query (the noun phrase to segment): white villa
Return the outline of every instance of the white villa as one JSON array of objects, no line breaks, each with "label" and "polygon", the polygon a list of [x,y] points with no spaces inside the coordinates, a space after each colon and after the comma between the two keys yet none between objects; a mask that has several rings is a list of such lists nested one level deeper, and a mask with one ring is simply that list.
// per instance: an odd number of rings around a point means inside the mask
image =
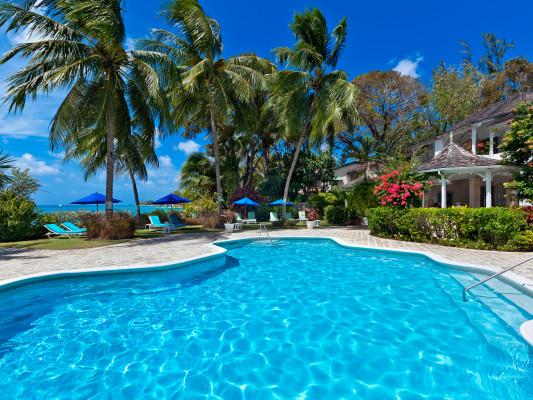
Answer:
[{"label": "white villa", "polygon": [[[424,206],[445,208],[455,205],[466,205],[470,207],[488,207],[509,205],[512,200],[502,184],[512,179],[514,167],[501,165],[501,154],[499,146],[511,120],[514,107],[521,101],[533,101],[533,91],[524,95],[520,94],[477,111],[464,120],[458,123],[448,132],[418,145],[415,150],[422,163],[418,169],[421,172],[434,174],[433,185],[424,198]],[[369,166],[364,163],[352,162],[336,169],[335,174],[339,188],[346,189],[362,181],[365,177],[374,179],[376,166]]]},{"label": "white villa", "polygon": [[434,173],[436,178],[433,185],[426,195],[424,201],[425,206],[438,206],[445,208],[454,205],[467,205],[471,207],[488,207],[509,205],[511,198],[505,190],[503,183],[510,180],[514,171],[513,167],[502,165],[499,146],[511,120],[513,110],[520,101],[533,101],[533,92],[524,95],[516,95],[506,100],[479,110],[457,124],[448,132],[422,144],[418,148],[418,153],[422,153],[422,163],[418,169],[420,172]]}]

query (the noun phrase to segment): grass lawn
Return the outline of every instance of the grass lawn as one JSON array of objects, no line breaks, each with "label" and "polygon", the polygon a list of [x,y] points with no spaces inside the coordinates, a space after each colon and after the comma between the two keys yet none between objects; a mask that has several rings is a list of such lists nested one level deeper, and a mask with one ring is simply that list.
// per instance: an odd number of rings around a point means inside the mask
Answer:
[{"label": "grass lawn", "polygon": [[[219,229],[205,229],[201,226],[189,226],[164,235],[157,231],[151,231],[144,229],[138,229],[135,234],[135,238],[131,239],[115,240],[89,240],[81,238],[61,239],[48,239],[46,238],[33,240],[13,242],[0,243],[0,249],[5,248],[25,248],[51,250],[64,250],[77,249],[94,248],[136,240],[140,240],[171,235],[181,235],[194,233],[211,232],[219,232],[224,231]],[[268,230],[287,229],[306,229],[306,224],[301,224],[290,226],[273,226],[269,223],[267,223]],[[243,230],[259,230],[259,224],[247,224],[243,225]],[[332,226],[324,222],[321,222],[321,227],[325,227]]]},{"label": "grass lawn", "polygon": [[83,249],[84,248],[93,248],[126,242],[132,239],[116,240],[87,240],[82,238],[60,239],[40,239],[14,242],[0,243],[0,248],[29,248],[34,249],[57,250]]},{"label": "grass lawn", "polygon": [[[82,238],[58,239],[57,238],[51,239],[47,238],[23,241],[0,243],[0,248],[25,248],[51,250],[64,250],[77,249],[94,248],[127,242],[133,240],[140,240],[150,238],[154,238],[164,236],[159,232],[142,229],[138,229],[135,234],[135,238],[118,240],[89,240]],[[170,235],[185,234],[204,232],[213,232],[218,230],[203,229],[201,226],[190,226],[170,233]]]}]

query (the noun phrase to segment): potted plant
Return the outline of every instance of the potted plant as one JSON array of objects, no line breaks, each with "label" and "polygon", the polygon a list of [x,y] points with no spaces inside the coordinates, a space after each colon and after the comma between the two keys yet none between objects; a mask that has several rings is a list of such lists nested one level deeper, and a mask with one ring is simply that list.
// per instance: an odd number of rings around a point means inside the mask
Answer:
[{"label": "potted plant", "polygon": [[306,212],[308,220],[307,222],[306,220],[307,227],[308,229],[312,229],[318,226],[319,225],[320,217],[318,211],[315,209],[307,209]]},{"label": "potted plant", "polygon": [[230,233],[234,231],[235,225],[233,222],[235,217],[235,213],[232,211],[228,210],[222,215],[224,216],[226,221],[224,224],[225,231]]}]

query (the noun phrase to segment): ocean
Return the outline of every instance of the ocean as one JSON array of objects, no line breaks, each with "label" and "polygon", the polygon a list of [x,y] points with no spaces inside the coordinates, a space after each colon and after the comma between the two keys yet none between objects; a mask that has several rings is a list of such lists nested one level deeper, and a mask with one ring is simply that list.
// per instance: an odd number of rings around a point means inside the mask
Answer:
[{"label": "ocean", "polygon": [[[66,204],[64,205],[37,205],[38,210],[43,213],[73,212],[79,211],[88,212],[96,212],[97,208],[96,205],[86,205]],[[141,213],[146,214],[158,209],[168,211],[172,210],[170,206],[141,205]],[[114,204],[114,210],[117,211],[128,212],[132,214],[136,214],[136,206],[129,204]],[[105,212],[105,205],[98,205],[98,212]],[[176,211],[181,211],[182,207],[173,207],[172,209]]]}]

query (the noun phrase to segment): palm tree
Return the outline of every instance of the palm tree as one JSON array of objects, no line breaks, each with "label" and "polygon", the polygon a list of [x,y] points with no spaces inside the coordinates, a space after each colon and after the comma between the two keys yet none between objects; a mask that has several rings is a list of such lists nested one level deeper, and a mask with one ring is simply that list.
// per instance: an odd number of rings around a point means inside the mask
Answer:
[{"label": "palm tree", "polygon": [[164,81],[171,82],[179,75],[179,84],[169,88],[170,101],[173,105],[175,126],[181,126],[194,124],[201,128],[206,129],[211,137],[214,157],[217,193],[217,204],[220,212],[222,208],[222,187],[220,167],[219,131],[230,112],[241,104],[251,102],[256,89],[266,89],[265,74],[274,72],[274,66],[268,61],[254,55],[243,55],[226,59],[222,57],[222,41],[219,23],[206,15],[197,0],[174,0],[164,9],[164,14],[169,23],[176,28],[177,34],[162,29],[154,30],[154,38],[144,41],[143,48],[166,55],[172,62],[171,66],[158,60],[158,66]]},{"label": "palm tree", "polygon": [[200,152],[192,153],[183,165],[180,172],[180,187],[187,195],[200,196],[206,196],[211,195],[214,193],[216,186],[215,170],[212,162],[206,155]]},{"label": "palm tree", "polygon": [[[270,105],[280,119],[280,125],[285,128],[285,135],[288,141],[297,140],[294,156],[285,183],[283,199],[287,200],[291,180],[302,147],[308,140],[313,144],[321,143],[324,137],[335,134],[344,129],[356,113],[356,87],[348,81],[346,73],[335,69],[345,44],[347,33],[346,17],[329,34],[325,18],[317,8],[296,15],[290,27],[296,38],[296,43],[293,48],[284,47],[273,49],[277,59],[281,65],[285,65],[289,68],[277,73],[273,85]],[[285,205],[281,214],[285,215]]]},{"label": "palm tree", "polygon": [[68,91],[52,120],[50,131],[51,150],[64,145],[71,145],[75,138],[82,136],[88,141],[91,136],[94,146],[85,148],[102,150],[101,144],[105,143],[106,189],[106,213],[112,213],[113,184],[115,165],[115,142],[123,140],[131,133],[132,118],[136,118],[147,127],[151,124],[155,113],[163,126],[165,105],[164,98],[161,94],[158,76],[146,61],[147,57],[152,61],[161,55],[124,50],[125,30],[120,0],[81,0],[73,1],[51,0],[28,0],[22,3],[8,2],[0,3],[0,26],[6,26],[6,32],[29,31],[36,41],[17,45],[0,59],[0,63],[5,63],[18,56],[28,60],[27,65],[8,79],[7,97],[10,101],[10,111],[23,110],[28,96],[34,101],[38,94],[60,89]]},{"label": "palm tree", "polygon": [[0,190],[2,190],[11,182],[11,178],[7,175],[3,172],[14,167],[11,164],[13,161],[8,154],[5,154],[1,149],[0,152]]}]

